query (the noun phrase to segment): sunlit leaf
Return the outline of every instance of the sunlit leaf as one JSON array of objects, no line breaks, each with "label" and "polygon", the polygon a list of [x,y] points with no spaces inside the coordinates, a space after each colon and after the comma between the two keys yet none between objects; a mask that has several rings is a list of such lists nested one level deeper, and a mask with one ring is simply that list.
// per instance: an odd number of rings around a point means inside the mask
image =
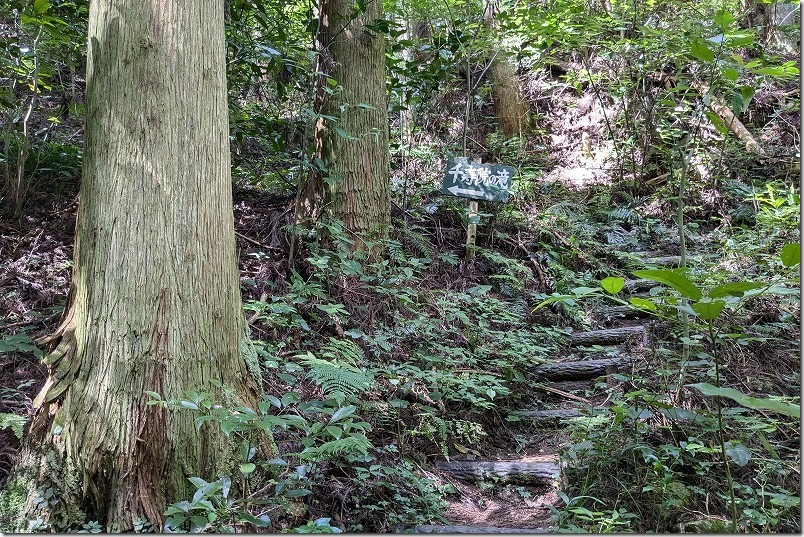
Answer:
[{"label": "sunlit leaf", "polygon": [[760,398],[749,396],[732,388],[727,388],[717,387],[708,383],[687,384],[688,387],[694,388],[706,396],[717,396],[726,397],[733,400],[742,406],[756,410],[765,410],[800,419],[800,405],[785,403],[774,399]]},{"label": "sunlit leaf", "polygon": [[792,267],[800,263],[801,257],[800,246],[799,242],[786,244],[782,249],[780,256],[782,263],[785,267]]},{"label": "sunlit leaf", "polygon": [[638,278],[647,279],[668,285],[680,293],[684,296],[693,300],[700,300],[702,297],[702,292],[698,287],[682,274],[671,270],[661,269],[652,269],[648,270],[639,270],[632,273]]},{"label": "sunlit leaf", "polygon": [[656,305],[652,300],[636,297],[632,297],[628,299],[630,303],[637,308],[646,310],[651,311],[656,311],[657,309]]},{"label": "sunlit leaf", "polygon": [[36,0],[34,3],[34,12],[38,15],[45,13],[49,9],[51,5],[49,0]]},{"label": "sunlit leaf", "polygon": [[624,285],[624,279],[619,277],[606,277],[601,282],[601,287],[606,291],[611,294],[615,294],[619,293],[622,289]]},{"label": "sunlit leaf", "polygon": [[708,294],[709,297],[714,298],[719,298],[727,296],[741,297],[748,291],[759,288],[764,287],[766,284],[759,282],[737,282],[733,283],[725,284],[714,287]]},{"label": "sunlit leaf", "polygon": [[710,62],[714,60],[714,54],[711,49],[708,48],[706,44],[698,40],[694,40],[691,44],[690,54],[695,58],[706,62]]},{"label": "sunlit leaf", "polygon": [[717,12],[713,18],[714,23],[722,30],[726,30],[735,20],[732,14],[724,9],[722,9]]},{"label": "sunlit leaf", "polygon": [[723,68],[721,71],[725,78],[732,81],[736,81],[739,77],[739,73],[736,69],[730,68]]}]

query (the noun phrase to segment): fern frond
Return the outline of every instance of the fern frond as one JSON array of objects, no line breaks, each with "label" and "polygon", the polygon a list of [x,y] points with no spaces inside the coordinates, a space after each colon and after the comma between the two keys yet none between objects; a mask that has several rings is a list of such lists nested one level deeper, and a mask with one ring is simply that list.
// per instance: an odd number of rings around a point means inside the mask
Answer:
[{"label": "fern frond", "polygon": [[342,361],[354,366],[356,366],[364,361],[365,357],[363,350],[352,340],[334,338],[330,337],[328,342],[320,349],[319,354],[324,359],[337,362]]},{"label": "fern frond", "polygon": [[300,454],[300,458],[307,460],[318,461],[330,460],[335,457],[346,455],[355,455],[359,454],[365,457],[368,453],[368,449],[372,445],[365,435],[361,434],[356,434],[326,442],[319,446],[309,447],[303,450]]},{"label": "fern frond", "polygon": [[356,367],[347,363],[329,361],[316,357],[311,353],[298,357],[303,364],[309,368],[308,378],[320,386],[326,397],[334,398],[340,403],[350,396],[358,395],[369,390],[374,382],[373,376],[369,373],[362,371]]},{"label": "fern frond", "polygon": [[386,250],[388,258],[392,263],[397,264],[403,264],[406,260],[406,256],[404,250],[403,244],[401,242],[394,239],[386,239],[385,244]]},{"label": "fern frond", "polygon": [[9,413],[0,413],[0,429],[10,428],[16,437],[20,440],[22,439],[24,426],[27,421],[25,417]]},{"label": "fern frond", "polygon": [[421,226],[412,226],[406,230],[406,234],[405,237],[410,245],[411,250],[420,256],[432,259],[435,257],[435,251],[432,245],[426,237],[426,232]]}]

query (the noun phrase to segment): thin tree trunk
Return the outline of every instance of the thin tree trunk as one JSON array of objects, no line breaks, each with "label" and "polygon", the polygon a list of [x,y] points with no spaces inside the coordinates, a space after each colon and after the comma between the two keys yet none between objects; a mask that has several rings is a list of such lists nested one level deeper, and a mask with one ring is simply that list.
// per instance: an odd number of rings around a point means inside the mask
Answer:
[{"label": "thin tree trunk", "polygon": [[342,220],[348,232],[365,233],[368,239],[386,238],[390,221],[390,196],[387,103],[385,80],[385,43],[383,35],[370,28],[371,24],[382,17],[382,3],[378,1],[366,2],[361,13],[353,14],[355,3],[350,0],[321,0],[320,9],[321,24],[318,38],[319,52],[317,110],[321,115],[336,119],[319,118],[316,127],[316,151],[321,169],[306,185],[299,213],[302,218],[318,219],[326,216]]},{"label": "thin tree trunk", "polygon": [[[223,6],[221,0],[196,0],[192,2],[113,0],[90,3],[85,154],[71,289],[64,321],[50,340],[59,344],[47,359],[51,374],[35,402],[36,412],[15,479],[29,490],[28,516],[42,516],[46,520],[99,520],[110,531],[128,531],[137,519],[147,520],[160,531],[166,504],[193,497],[188,476],[200,476],[210,480],[232,471],[234,448],[216,425],[194,426],[194,413],[148,406],[146,391],[156,392],[166,399],[182,397],[187,390],[215,392],[215,380],[231,388],[227,404],[256,405],[258,388],[249,370],[257,363],[247,337],[240,299],[233,224],[225,69]],[[51,487],[58,502],[53,511],[42,512],[35,500],[37,492]],[[273,451],[270,439],[265,437],[265,450]]]},{"label": "thin tree trunk", "polygon": [[[503,48],[499,41],[492,51],[492,56],[489,71],[492,88],[492,96],[494,103],[500,131],[506,137],[517,137],[524,138],[525,129],[528,121],[528,106],[522,91],[516,71],[516,67]],[[499,25],[495,17],[499,9],[498,0],[487,0],[484,15],[484,21],[489,31],[493,33],[498,30]]]}]

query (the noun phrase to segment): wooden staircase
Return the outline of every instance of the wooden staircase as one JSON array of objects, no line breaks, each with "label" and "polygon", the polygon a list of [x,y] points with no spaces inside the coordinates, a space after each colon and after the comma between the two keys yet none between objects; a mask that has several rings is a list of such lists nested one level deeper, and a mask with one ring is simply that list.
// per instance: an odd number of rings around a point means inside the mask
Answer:
[{"label": "wooden staircase", "polygon": [[[582,394],[592,391],[594,384],[633,365],[635,352],[649,344],[650,330],[644,313],[630,308],[617,306],[600,308],[596,316],[600,324],[610,328],[570,334],[567,357],[553,363],[536,366],[532,372],[538,388],[547,395],[538,408],[516,410],[509,414],[516,419],[532,424],[535,429],[546,432],[551,441],[542,453],[524,457],[517,453],[494,460],[469,459],[436,462],[435,469],[443,478],[467,491],[466,497],[454,502],[444,515],[453,524],[416,526],[417,533],[479,533],[492,534],[515,533],[557,533],[555,511],[549,507],[561,505],[557,493],[563,481],[563,465],[557,449],[566,440],[561,437],[564,421],[605,411],[605,402],[594,403]],[[521,486],[538,491],[533,493],[538,498],[526,506],[508,507],[476,494],[471,498],[470,487],[486,483]],[[644,294],[657,284],[649,280],[633,280],[625,282],[624,293],[634,296]],[[518,510],[523,516],[516,516],[512,510]],[[601,346],[607,352],[601,358]]]}]

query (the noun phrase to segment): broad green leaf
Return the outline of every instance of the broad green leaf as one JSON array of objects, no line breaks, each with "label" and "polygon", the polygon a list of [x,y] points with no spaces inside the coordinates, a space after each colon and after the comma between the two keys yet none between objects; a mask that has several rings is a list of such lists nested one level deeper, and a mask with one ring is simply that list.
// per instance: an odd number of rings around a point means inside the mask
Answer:
[{"label": "broad green leaf", "polygon": [[731,13],[721,8],[715,15],[713,19],[715,24],[721,29],[725,31],[735,20]]},{"label": "broad green leaf", "polygon": [[[754,44],[757,36],[753,31],[743,31],[741,32],[729,32],[726,36],[726,41],[730,49],[741,47],[747,47]],[[741,58],[738,60],[734,60],[740,65],[744,65],[745,61]],[[736,54],[732,54],[733,60],[735,56],[740,57]]]},{"label": "broad green leaf", "polygon": [[615,294],[619,293],[622,289],[624,285],[624,279],[619,277],[606,277],[601,282],[601,287],[606,291],[611,294]]},{"label": "broad green leaf", "polygon": [[45,13],[49,9],[51,4],[49,0],[36,0],[34,3],[34,12],[38,15]]},{"label": "broad green leaf", "polygon": [[706,321],[713,320],[719,316],[725,306],[725,302],[721,300],[715,300],[708,302],[698,302],[691,305],[692,308],[699,318]]},{"label": "broad green leaf", "polygon": [[740,115],[746,108],[744,100],[741,94],[735,92],[732,95],[732,100],[731,109],[735,116]]},{"label": "broad green leaf", "polygon": [[723,68],[721,71],[725,78],[731,81],[736,81],[739,77],[739,73],[736,69],[730,68]]},{"label": "broad green leaf", "polygon": [[733,283],[725,284],[714,287],[708,294],[709,297],[714,298],[719,298],[727,296],[742,297],[745,293],[747,291],[764,287],[766,284],[759,282],[735,282]]},{"label": "broad green leaf", "polygon": [[242,475],[243,473],[244,477],[245,475],[249,475],[251,473],[256,469],[256,465],[253,463],[242,463],[239,465],[239,469]]},{"label": "broad green leaf", "polygon": [[782,263],[785,267],[792,267],[800,263],[801,257],[800,246],[799,242],[786,244],[782,249],[780,256]]},{"label": "broad green leaf", "polygon": [[776,400],[764,398],[759,398],[746,395],[733,388],[720,388],[708,383],[687,384],[687,386],[696,389],[706,396],[717,396],[726,397],[733,400],[742,406],[756,410],[767,410],[788,416],[800,419],[801,414],[800,405],[786,403]]},{"label": "broad green leaf", "polygon": [[749,86],[740,86],[739,89],[740,95],[742,96],[744,109],[746,109],[755,95],[755,91],[753,87]]},{"label": "broad green leaf", "polygon": [[645,299],[637,297],[632,297],[628,299],[630,303],[637,308],[652,311],[656,311],[657,309],[656,304],[652,301],[648,299]]},{"label": "broad green leaf", "polygon": [[649,270],[642,270],[631,272],[638,278],[649,279],[670,286],[684,296],[693,300],[700,300],[703,296],[701,290],[685,276],[675,271],[663,269],[653,269]]},{"label": "broad green leaf", "polygon": [[744,444],[734,444],[731,442],[727,442],[726,455],[739,466],[742,467],[748,464],[752,457],[751,451]]},{"label": "broad green leaf", "polygon": [[266,527],[270,525],[270,517],[267,515],[262,515],[258,518],[243,511],[238,511],[237,516],[239,521],[246,522],[250,523],[258,527]]},{"label": "broad green leaf", "polygon": [[329,421],[329,424],[335,423],[355,413],[357,409],[354,405],[347,405],[349,406],[342,407],[335,411]]},{"label": "broad green leaf", "polygon": [[716,129],[719,133],[724,134],[728,134],[729,130],[728,128],[720,116],[710,110],[706,110],[705,114]]},{"label": "broad green leaf", "polygon": [[714,60],[714,53],[708,48],[706,44],[698,40],[694,40],[691,44],[690,54],[695,58],[706,62],[710,62]]},{"label": "broad green leaf", "polygon": [[[233,431],[237,430],[237,423],[230,421],[226,420],[220,422],[220,426],[223,433],[228,437]],[[198,422],[198,420],[195,421]]]},{"label": "broad green leaf", "polygon": [[769,496],[771,504],[786,508],[792,508],[801,505],[801,499],[797,496],[793,496],[785,494],[771,493],[766,493],[765,495]]},{"label": "broad green leaf", "polygon": [[794,78],[799,76],[800,72],[798,68],[793,64],[786,63],[781,66],[761,68],[754,71],[757,74],[780,78]]}]

